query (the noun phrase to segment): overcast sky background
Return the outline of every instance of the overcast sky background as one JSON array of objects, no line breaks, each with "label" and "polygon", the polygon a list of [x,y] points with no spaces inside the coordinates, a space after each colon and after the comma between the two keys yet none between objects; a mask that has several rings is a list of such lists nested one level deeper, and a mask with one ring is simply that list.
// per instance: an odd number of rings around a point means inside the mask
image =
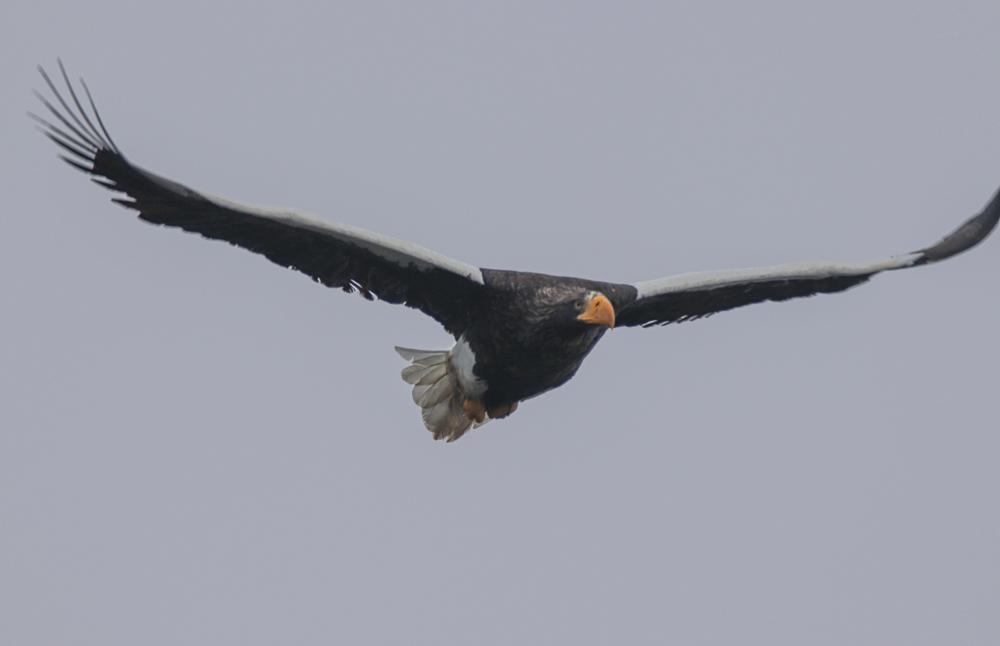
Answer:
[{"label": "overcast sky background", "polygon": [[0,644],[187,644],[1000,644],[1000,435],[996,403],[1000,342],[1000,238],[939,266],[887,275],[846,294],[751,307],[692,324],[609,333],[572,382],[451,445],[433,442],[411,400],[392,345],[447,348],[452,339],[420,313],[327,290],[245,251],[141,223],[67,166],[24,116],[41,84],[33,66],[62,56],[73,74],[86,76],[113,136],[134,162],[198,188],[248,202],[289,205],[419,243],[482,266],[632,281],[680,272],[816,259],[865,260],[933,243],[982,206],[1000,183],[1000,3],[984,2],[426,2],[288,3],[255,10],[240,2],[4,2],[0,10],[0,174],[5,204],[0,222],[0,393]]}]

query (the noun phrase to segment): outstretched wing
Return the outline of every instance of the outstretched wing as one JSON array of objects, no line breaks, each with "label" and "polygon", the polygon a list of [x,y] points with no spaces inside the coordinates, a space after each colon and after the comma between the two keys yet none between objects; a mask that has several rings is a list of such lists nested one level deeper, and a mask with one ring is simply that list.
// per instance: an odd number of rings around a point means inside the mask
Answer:
[{"label": "outstretched wing", "polygon": [[330,222],[292,211],[249,206],[201,193],[131,164],[109,137],[86,84],[80,80],[90,107],[89,113],[83,107],[60,61],[59,67],[75,109],[71,108],[42,67],[38,68],[61,110],[41,94],[36,93],[56,122],[32,114],[45,135],[65,151],[61,158],[71,165],[93,176],[93,181],[124,196],[112,200],[139,213],[139,218],[155,224],[171,226],[234,244],[264,256],[274,263],[303,272],[322,284],[362,295],[416,308],[440,322],[451,333],[459,337],[467,325],[469,309],[485,288],[480,269],[413,244],[355,227]]},{"label": "outstretched wing", "polygon": [[981,213],[969,219],[953,232],[934,245],[918,251],[878,261],[857,263],[801,263],[757,268],[684,274],[636,283],[637,299],[623,308],[617,315],[617,325],[646,327],[696,319],[734,308],[764,301],[780,301],[822,293],[839,292],[864,282],[880,272],[907,268],[944,260],[971,248],[987,237],[1000,219],[1000,192],[994,196]]}]

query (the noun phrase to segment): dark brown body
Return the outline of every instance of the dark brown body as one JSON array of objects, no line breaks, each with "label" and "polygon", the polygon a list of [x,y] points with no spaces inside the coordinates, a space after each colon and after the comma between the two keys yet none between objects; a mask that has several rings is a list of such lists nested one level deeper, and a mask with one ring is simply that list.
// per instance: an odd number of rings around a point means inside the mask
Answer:
[{"label": "dark brown body", "polygon": [[608,296],[616,310],[635,300],[636,292],[633,286],[568,277],[559,277],[533,273],[483,269],[485,286],[481,301],[463,334],[476,356],[475,374],[489,386],[483,398],[487,409],[510,404],[536,396],[569,380],[608,328],[580,323],[565,306],[587,292],[596,291]]}]

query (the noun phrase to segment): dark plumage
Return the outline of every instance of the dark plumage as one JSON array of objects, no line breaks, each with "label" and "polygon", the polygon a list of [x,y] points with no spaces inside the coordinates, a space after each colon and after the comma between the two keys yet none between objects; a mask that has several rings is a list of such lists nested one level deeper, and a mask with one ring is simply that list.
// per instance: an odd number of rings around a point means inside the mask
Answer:
[{"label": "dark plumage", "polygon": [[984,210],[934,246],[907,254],[869,263],[813,263],[675,276],[628,285],[513,271],[483,269],[445,257],[422,247],[360,229],[289,211],[255,208],[210,196],[144,170],[128,161],[111,139],[81,79],[90,110],[85,109],[60,62],[59,66],[73,108],[40,67],[40,71],[59,107],[38,93],[51,118],[30,115],[41,125],[42,132],[59,147],[66,162],[91,176],[95,182],[123,196],[113,199],[149,222],[174,227],[246,248],[282,266],[298,270],[326,286],[412,307],[436,319],[457,341],[449,352],[396,348],[412,364],[403,370],[403,378],[413,386],[413,397],[435,438],[457,439],[471,427],[512,413],[520,402],[568,382],[603,335],[612,327],[661,325],[695,319],[745,305],[842,291],[864,282],[877,273],[939,261],[965,251],[983,240],[1000,220],[1000,199],[994,197]]},{"label": "dark plumage", "polygon": [[483,269],[483,277],[490,294],[476,311],[481,315],[465,336],[477,358],[477,373],[491,385],[484,398],[487,408],[518,402],[561,385],[573,376],[586,356],[609,328],[580,321],[577,317],[582,313],[574,305],[586,301],[588,293],[597,292],[607,297],[616,311],[635,300],[635,287],[581,279],[523,272]]}]

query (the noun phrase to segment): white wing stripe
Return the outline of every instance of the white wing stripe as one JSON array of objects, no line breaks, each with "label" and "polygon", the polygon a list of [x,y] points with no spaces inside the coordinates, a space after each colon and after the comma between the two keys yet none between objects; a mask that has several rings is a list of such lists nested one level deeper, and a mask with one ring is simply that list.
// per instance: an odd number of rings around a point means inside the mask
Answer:
[{"label": "white wing stripe", "polygon": [[314,231],[362,248],[401,267],[413,266],[424,271],[434,268],[443,269],[478,283],[485,284],[480,268],[448,257],[419,245],[379,234],[362,228],[328,221],[305,213],[247,205],[223,198],[199,193],[200,197],[220,206],[300,228]]},{"label": "white wing stripe", "polygon": [[863,263],[837,263],[819,262],[788,264],[774,266],[729,270],[688,273],[635,283],[639,298],[684,291],[712,289],[742,284],[751,284],[779,280],[804,280],[873,274],[883,271],[903,268],[911,266],[921,257],[922,253],[916,252],[879,261]]},{"label": "white wing stripe", "polygon": [[818,262],[780,265],[768,267],[683,274],[635,283],[639,300],[646,297],[686,291],[703,291],[744,284],[748,285],[770,281],[819,280],[843,277],[872,275],[884,271],[898,269],[940,261],[961,253],[978,244],[990,234],[1000,220],[1000,191],[998,191],[980,213],[971,217],[951,233],[930,247],[911,253],[892,257],[886,260],[864,263],[838,263]]}]

